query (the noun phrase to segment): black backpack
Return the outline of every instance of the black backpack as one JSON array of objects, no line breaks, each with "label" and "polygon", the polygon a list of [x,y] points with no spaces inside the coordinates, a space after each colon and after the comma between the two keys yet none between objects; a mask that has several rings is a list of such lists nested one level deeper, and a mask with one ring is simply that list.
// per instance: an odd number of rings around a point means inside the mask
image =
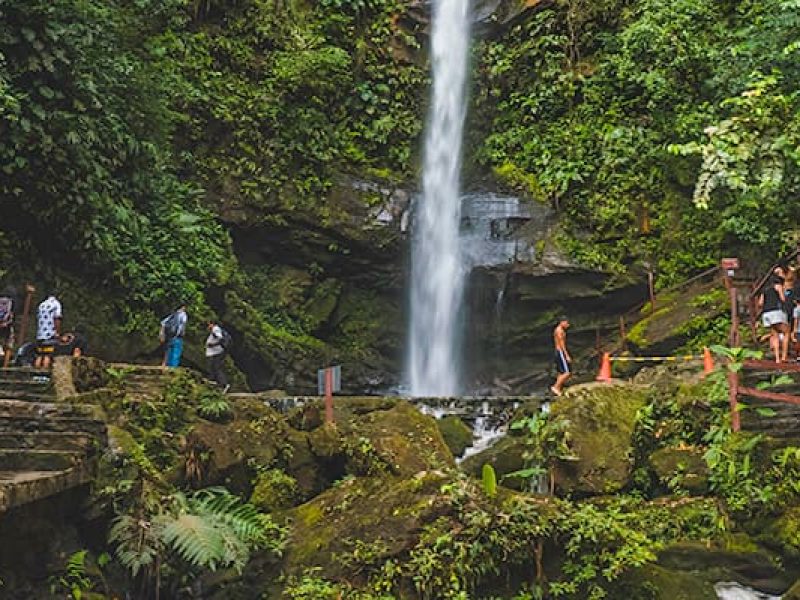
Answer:
[{"label": "black backpack", "polygon": [[233,342],[232,337],[228,331],[220,326],[222,336],[220,342],[222,348],[227,351],[229,350]]},{"label": "black backpack", "polygon": [[165,339],[170,340],[177,337],[179,329],[178,313],[174,312],[165,318],[162,322],[163,331]]}]

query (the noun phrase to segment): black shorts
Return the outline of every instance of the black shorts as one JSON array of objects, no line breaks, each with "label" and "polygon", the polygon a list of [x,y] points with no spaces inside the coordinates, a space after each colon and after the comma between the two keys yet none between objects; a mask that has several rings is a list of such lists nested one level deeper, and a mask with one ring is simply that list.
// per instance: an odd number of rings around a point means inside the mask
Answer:
[{"label": "black shorts", "polygon": [[57,340],[38,340],[36,346],[36,356],[53,356],[55,353],[57,344]]},{"label": "black shorts", "polygon": [[570,364],[566,359],[565,354],[561,351],[556,351],[554,357],[557,372],[560,374],[571,373],[571,368]]}]

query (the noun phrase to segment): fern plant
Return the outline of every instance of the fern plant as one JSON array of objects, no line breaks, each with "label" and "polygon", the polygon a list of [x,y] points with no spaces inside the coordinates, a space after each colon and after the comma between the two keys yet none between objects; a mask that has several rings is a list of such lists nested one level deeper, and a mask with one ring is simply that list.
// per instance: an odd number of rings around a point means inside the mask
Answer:
[{"label": "fern plant", "polygon": [[207,488],[188,495],[177,491],[164,501],[165,510],[154,515],[122,515],[116,519],[110,531],[109,540],[115,547],[115,556],[134,578],[140,575],[151,580],[159,577],[162,563],[167,563],[176,571],[216,570],[222,568],[234,568],[241,573],[254,549],[268,549],[280,554],[284,543],[284,531],[266,515],[223,488]]},{"label": "fern plant", "polygon": [[230,402],[220,393],[209,390],[209,391],[200,395],[198,406],[198,412],[202,417],[212,421],[225,421],[232,413],[232,408]]}]

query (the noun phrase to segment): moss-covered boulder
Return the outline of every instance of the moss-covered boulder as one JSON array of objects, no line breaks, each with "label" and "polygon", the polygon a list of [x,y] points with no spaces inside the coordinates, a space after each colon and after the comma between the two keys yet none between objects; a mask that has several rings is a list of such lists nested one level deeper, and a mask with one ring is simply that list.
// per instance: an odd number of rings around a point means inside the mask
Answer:
[{"label": "moss-covered boulder", "polygon": [[777,554],[756,544],[753,540],[744,535],[735,535],[717,544],[693,542],[684,542],[671,545],[659,552],[658,564],[670,570],[697,574],[712,582],[733,581],[770,594],[781,594],[795,581],[797,565],[783,564]]},{"label": "moss-covered boulder", "polygon": [[662,485],[670,489],[682,490],[694,494],[704,494],[708,488],[708,468],[704,460],[702,451],[693,447],[666,447],[652,453],[649,458],[652,468]]},{"label": "moss-covered boulder", "polygon": [[449,476],[437,471],[425,471],[407,479],[378,477],[349,479],[288,513],[291,533],[284,567],[289,574],[299,574],[308,569],[318,568],[324,576],[334,579],[346,575],[347,562],[336,559],[355,550],[356,539],[360,545],[372,547],[374,554],[372,558],[377,564],[400,554],[412,547],[423,527],[443,511],[439,499],[441,486],[449,480]]},{"label": "moss-covered boulder", "polygon": [[327,488],[340,474],[326,470],[313,451],[309,433],[292,429],[288,429],[286,438],[287,450],[283,458],[284,469],[296,480],[300,496],[304,500],[310,499]]},{"label": "moss-covered boulder", "polygon": [[437,421],[437,425],[445,441],[453,456],[458,457],[462,455],[467,447],[471,446],[473,442],[473,435],[472,431],[459,416],[451,415],[442,418]]},{"label": "moss-covered boulder", "polygon": [[[387,410],[372,410],[364,414],[353,413],[349,419],[341,423],[337,421],[337,425],[345,437],[345,450],[349,463],[372,460],[382,463],[386,471],[395,475],[409,477],[421,471],[445,468],[454,466],[454,459],[442,436],[435,419],[420,412],[416,407],[405,401],[397,401]],[[362,468],[355,468],[355,474],[366,474]]]},{"label": "moss-covered boulder", "polygon": [[501,485],[514,489],[521,490],[527,487],[526,480],[514,477],[510,478],[506,477],[510,473],[523,469],[526,465],[523,455],[525,448],[524,438],[509,435],[502,438],[488,448],[465,459],[460,465],[463,471],[476,478],[481,478],[482,469],[485,464],[491,465],[494,469],[498,480]]},{"label": "moss-covered boulder", "polygon": [[282,455],[287,441],[288,429],[280,415],[270,411],[269,415],[257,420],[248,420],[236,419],[227,424],[214,423],[202,420],[195,423],[187,435],[187,455],[195,457],[202,462],[200,469],[200,481],[195,481],[199,485],[210,485],[224,483],[236,490],[247,489],[251,480],[253,466],[270,467]]},{"label": "moss-covered boulder", "polygon": [[558,463],[555,475],[557,489],[560,493],[586,495],[617,493],[628,484],[632,469],[631,458],[634,428],[638,411],[646,404],[646,389],[635,385],[618,383],[614,384],[590,384],[574,387],[551,407],[552,417],[566,420],[569,443],[575,459]]},{"label": "moss-covered boulder", "polygon": [[767,529],[767,535],[770,541],[777,543],[782,551],[791,556],[796,560],[800,559],[800,506],[796,506],[788,510],[771,524]]},{"label": "moss-covered boulder", "polygon": [[658,562],[625,572],[613,585],[610,597],[637,600],[715,600],[718,596],[715,590],[715,583],[733,581],[769,594],[781,594],[793,581],[791,570],[782,568],[775,556],[745,536],[732,536],[729,540],[711,544],[703,543],[680,543],[671,545],[659,552]]},{"label": "moss-covered boulder", "polygon": [[265,512],[273,512],[289,508],[296,504],[300,496],[297,481],[280,469],[271,469],[259,473],[254,483],[254,488],[250,498],[252,504]]},{"label": "moss-covered boulder", "polygon": [[696,573],[668,569],[656,564],[651,564],[625,573],[611,588],[612,597],[633,600],[716,600],[717,596],[714,587],[714,582],[710,581],[705,577]]}]

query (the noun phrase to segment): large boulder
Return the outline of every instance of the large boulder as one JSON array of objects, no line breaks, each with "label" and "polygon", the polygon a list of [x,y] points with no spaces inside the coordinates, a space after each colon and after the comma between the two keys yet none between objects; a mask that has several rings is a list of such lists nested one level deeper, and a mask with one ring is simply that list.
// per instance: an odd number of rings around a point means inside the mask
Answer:
[{"label": "large boulder", "polygon": [[308,569],[318,569],[327,577],[335,579],[347,575],[348,563],[336,558],[353,551],[357,539],[360,544],[379,546],[380,550],[373,560],[381,563],[410,549],[416,541],[423,527],[442,512],[440,487],[450,479],[440,471],[428,471],[407,479],[378,477],[350,479],[291,511],[289,515],[291,534],[286,556],[285,569],[288,574],[299,574]]},{"label": "large boulder", "polygon": [[197,458],[199,470],[193,474],[188,472],[186,476],[199,486],[224,484],[235,491],[246,490],[252,477],[254,465],[271,466],[275,463],[281,454],[286,432],[278,419],[272,422],[275,428],[264,428],[261,421],[245,421],[237,419],[227,424],[223,424],[201,421],[195,424],[187,436],[187,456]]},{"label": "large boulder", "polygon": [[465,459],[461,464],[461,468],[470,475],[477,478],[481,477],[483,465],[488,464],[494,468],[498,482],[502,485],[512,489],[523,490],[529,487],[527,480],[516,477],[506,477],[511,473],[521,470],[527,466],[523,455],[525,450],[525,442],[522,437],[508,435],[503,437],[486,449]]},{"label": "large boulder", "polygon": [[[362,415],[355,415],[339,426],[345,436],[345,448],[349,464],[354,461],[359,462],[363,460],[381,462],[385,470],[391,474],[406,477],[412,476],[421,471],[451,467],[455,465],[453,457],[442,436],[435,419],[420,412],[416,407],[405,401],[398,401],[388,410],[375,410]],[[362,469],[355,468],[355,474],[365,474]]]},{"label": "large boulder", "polygon": [[555,479],[557,491],[564,494],[593,495],[612,494],[620,491],[628,484],[632,470],[633,435],[637,414],[646,403],[646,389],[630,384],[590,384],[574,387],[553,405],[551,410],[553,418],[567,421],[567,433],[574,460],[562,461],[556,465]]},{"label": "large boulder", "polygon": [[670,545],[659,553],[657,562],[626,572],[613,584],[610,597],[629,598],[648,600],[715,600],[718,596],[714,586],[720,582],[735,582],[768,594],[779,594],[786,590],[793,580],[791,569],[783,569],[774,555],[741,536],[733,536],[727,544],[681,543]]},{"label": "large boulder", "polygon": [[702,494],[707,491],[709,472],[708,467],[703,458],[703,453],[700,449],[693,447],[666,447],[655,451],[650,455],[649,460],[652,467],[661,484],[667,487],[683,490],[693,494]]},{"label": "large boulder", "polygon": [[472,445],[474,439],[472,430],[464,422],[461,418],[455,415],[450,415],[442,418],[437,421],[437,425],[447,446],[455,457],[462,456],[467,447]]}]

